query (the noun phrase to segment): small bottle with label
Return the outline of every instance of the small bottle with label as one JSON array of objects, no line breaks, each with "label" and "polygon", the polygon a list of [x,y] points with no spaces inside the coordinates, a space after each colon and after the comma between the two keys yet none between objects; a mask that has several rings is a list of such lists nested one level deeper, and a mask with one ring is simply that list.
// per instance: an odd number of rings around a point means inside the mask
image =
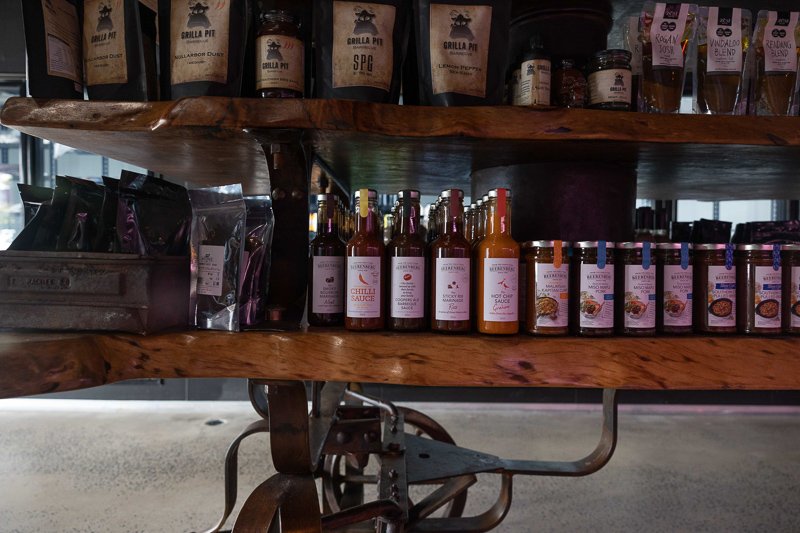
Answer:
[{"label": "small bottle with label", "polygon": [[438,332],[457,333],[468,333],[471,329],[470,311],[471,307],[471,248],[463,234],[463,191],[458,189],[442,191],[442,201],[440,207],[440,217],[444,222],[441,235],[433,242],[430,249],[431,265],[431,329]]},{"label": "small bottle with label", "polygon": [[693,293],[694,289],[692,245],[687,242],[681,243],[657,243],[657,263],[658,267],[657,288],[657,297],[658,307],[656,316],[657,322],[657,329],[658,333],[683,334],[693,333]]},{"label": "small bottle with label", "polygon": [[551,60],[545,49],[541,35],[535,35],[530,38],[530,48],[523,54],[519,77],[519,105],[527,106],[538,105],[550,106],[551,94]]},{"label": "small bottle with label", "polygon": [[477,273],[476,297],[477,305],[477,329],[480,333],[495,334],[514,334],[519,332],[519,273],[520,245],[511,237],[511,194],[508,189],[500,188],[489,191],[486,237],[482,239],[477,248],[475,265]]},{"label": "small bottle with label", "polygon": [[337,207],[338,197],[333,194],[320,194],[317,198],[318,203],[317,218],[317,234],[310,244],[310,268],[308,296],[308,321],[311,326],[341,326],[344,320],[344,268],[346,247],[339,235]]},{"label": "small bottle with label", "polygon": [[267,98],[302,98],[304,93],[304,69],[305,49],[298,21],[290,12],[282,10],[270,10],[263,14],[262,21],[256,40],[256,89],[259,96]]},{"label": "small bottle with label", "polygon": [[382,329],[385,325],[384,314],[384,255],[385,249],[381,232],[377,203],[377,191],[370,189],[360,189],[355,192],[355,232],[347,244],[345,269],[347,278],[345,297],[346,305],[345,328],[349,330],[362,331]]},{"label": "small bottle with label", "polygon": [[604,241],[580,241],[573,244],[573,255],[571,269],[570,327],[576,335],[596,337],[613,335],[615,323],[614,299],[615,295],[615,267],[614,255],[615,243]]},{"label": "small bottle with label", "polygon": [[693,248],[694,258],[694,289],[693,293],[694,307],[694,326],[696,332],[708,334],[723,334],[736,333],[736,303],[737,299],[736,288],[736,266],[734,260],[734,244],[695,244]]},{"label": "small bottle with label", "polygon": [[574,60],[570,59],[562,59],[559,62],[554,75],[552,92],[554,99],[554,105],[567,108],[583,108],[586,102],[587,84],[586,79],[581,70],[577,68]]},{"label": "small bottle with label", "polygon": [[617,256],[616,279],[615,283],[618,293],[615,297],[616,305],[616,321],[618,330],[624,335],[635,336],[647,336],[656,334],[656,265],[655,246],[650,242],[625,242],[617,244]]},{"label": "small bottle with label", "polygon": [[781,245],[757,245],[738,245],[735,255],[737,282],[737,322],[739,334],[778,335],[782,333],[782,314],[783,282]]},{"label": "small bottle with label", "polygon": [[522,293],[527,293],[525,300],[527,306],[525,327],[527,332],[534,335],[544,335],[551,336],[568,334],[569,316],[569,262],[568,253],[569,243],[558,241],[529,241],[523,245],[525,252],[526,283],[521,283],[520,296],[522,309]]},{"label": "small bottle with label", "polygon": [[793,334],[800,334],[800,245],[796,244],[782,245],[782,266],[784,275],[783,288],[784,293],[783,300],[783,325],[785,332]]},{"label": "small bottle with label", "polygon": [[399,203],[396,218],[398,226],[397,234],[387,247],[387,255],[389,259],[389,290],[388,329],[398,331],[420,331],[426,327],[425,313],[426,270],[425,258],[426,246],[420,232],[420,193],[416,190],[403,190],[398,193]]}]

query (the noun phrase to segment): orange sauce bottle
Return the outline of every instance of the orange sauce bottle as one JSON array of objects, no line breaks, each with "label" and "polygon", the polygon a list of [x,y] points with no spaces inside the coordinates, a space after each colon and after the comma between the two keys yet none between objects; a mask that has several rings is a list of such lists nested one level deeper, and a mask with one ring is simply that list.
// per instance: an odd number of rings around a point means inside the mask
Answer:
[{"label": "orange sauce bottle", "polygon": [[355,230],[346,247],[346,255],[345,328],[349,330],[363,331],[383,329],[385,321],[384,314],[385,289],[384,284],[385,266],[383,237],[380,230],[379,217],[377,210],[377,191],[370,189],[361,189],[355,192],[356,211],[354,215],[355,223]]}]

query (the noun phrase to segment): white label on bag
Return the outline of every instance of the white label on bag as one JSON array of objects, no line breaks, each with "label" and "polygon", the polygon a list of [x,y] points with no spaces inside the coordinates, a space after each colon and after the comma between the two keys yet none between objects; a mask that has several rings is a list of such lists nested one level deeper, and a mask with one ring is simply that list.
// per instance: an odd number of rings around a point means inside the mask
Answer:
[{"label": "white label on bag", "polygon": [[563,262],[559,269],[550,264],[536,264],[536,290],[534,308],[536,315],[535,322],[537,327],[566,327],[568,323],[568,288],[569,266]]},{"label": "white label on bag", "polygon": [[124,0],[84,0],[83,48],[83,56],[87,85],[91,86],[103,84],[118,84],[127,83],[128,79],[125,34],[126,30]]},{"label": "white label on bag", "polygon": [[687,20],[689,4],[665,3],[657,3],[655,9],[651,28],[652,58],[653,67],[680,68],[684,67],[684,60],[682,42]]},{"label": "white label on bag", "polygon": [[312,313],[327,314],[342,313],[344,308],[343,294],[344,282],[344,257],[330,256],[314,256],[312,262],[313,278]]},{"label": "white label on bag", "polygon": [[625,265],[624,305],[624,327],[632,329],[650,329],[655,328],[656,322],[656,268],[652,264],[646,271],[642,265]]},{"label": "white label on bag", "polygon": [[432,86],[433,94],[457,93],[482,98],[486,96],[489,45],[492,19],[492,5],[457,5],[437,3],[430,3],[430,53]]},{"label": "white label on bag", "polygon": [[664,265],[664,288],[663,309],[665,326],[692,326],[693,282],[693,266],[689,265],[685,271],[680,265]]},{"label": "white label on bag", "polygon": [[483,259],[483,287],[484,291],[483,298],[483,320],[491,322],[518,322],[518,279],[519,260],[514,258],[500,258],[490,259]]},{"label": "white label on bag", "polygon": [[725,73],[730,72],[741,73],[743,64],[742,15],[740,8],[728,8],[710,7],[707,28],[707,73]]},{"label": "white label on bag", "polygon": [[580,265],[580,315],[579,324],[580,328],[601,329],[614,328],[614,265],[607,264],[602,270],[595,265]]},{"label": "white label on bag", "polygon": [[391,318],[424,318],[425,259],[423,257],[391,257],[391,264]]},{"label": "white label on bag", "polygon": [[436,258],[435,263],[436,274],[435,301],[436,306],[435,320],[448,321],[462,321],[470,319],[470,258]]},{"label": "white label on bag", "polygon": [[765,73],[793,72],[797,71],[797,61],[795,29],[798,23],[799,12],[784,12],[770,11],[764,32],[763,41],[765,68]]},{"label": "white label on bag", "polygon": [[736,267],[732,266],[729,271],[725,266],[708,266],[708,282],[706,299],[707,303],[707,324],[712,327],[736,327]]},{"label": "white label on bag", "polygon": [[333,1],[332,83],[334,88],[365,86],[388,91],[391,85],[394,55],[394,40],[393,35],[396,13],[395,6],[386,4],[337,1]]},{"label": "white label on bag", "polygon": [[225,258],[225,247],[217,245],[199,245],[198,255],[197,294],[218,297],[222,295],[222,289],[223,273]]},{"label": "white label on bag", "polygon": [[347,317],[356,318],[379,318],[381,314],[381,257],[347,257]]},{"label": "white label on bag", "polygon": [[174,85],[191,82],[209,82],[224,83],[228,82],[229,43],[231,0],[217,0],[208,3],[196,2],[183,2],[172,0],[170,20],[171,83]]},{"label": "white label on bag", "polygon": [[[75,6],[64,0],[41,0],[44,26],[46,37],[45,41],[47,62],[47,71],[48,75],[66,78],[78,83],[82,83],[81,54],[81,29]],[[79,86],[75,87],[79,90]]]},{"label": "white label on bag", "polygon": [[781,321],[782,281],[782,274],[781,269],[775,270],[772,266],[764,267],[757,266],[755,269],[755,315],[754,326],[757,328],[781,328]]}]

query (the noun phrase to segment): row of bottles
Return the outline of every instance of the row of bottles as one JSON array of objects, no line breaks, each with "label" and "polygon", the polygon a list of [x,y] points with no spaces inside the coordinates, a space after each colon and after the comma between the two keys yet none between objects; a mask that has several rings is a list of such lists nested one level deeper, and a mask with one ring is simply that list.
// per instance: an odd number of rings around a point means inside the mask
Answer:
[{"label": "row of bottles", "polygon": [[404,190],[399,193],[390,233],[392,237],[386,245],[381,231],[376,190],[362,189],[355,194],[354,232],[346,244],[341,240],[335,195],[319,195],[318,200],[318,218],[317,235],[310,245],[311,269],[308,305],[309,323],[314,326],[344,325],[348,330],[376,330],[386,328],[397,331],[420,331],[428,328],[440,332],[465,333],[475,328],[483,334],[513,334],[519,332],[518,308],[520,247],[511,236],[511,206],[509,189],[498,188],[491,191],[469,208],[465,227],[463,191],[459,189],[444,190],[429,214],[427,233],[421,223],[420,193],[415,190]]}]

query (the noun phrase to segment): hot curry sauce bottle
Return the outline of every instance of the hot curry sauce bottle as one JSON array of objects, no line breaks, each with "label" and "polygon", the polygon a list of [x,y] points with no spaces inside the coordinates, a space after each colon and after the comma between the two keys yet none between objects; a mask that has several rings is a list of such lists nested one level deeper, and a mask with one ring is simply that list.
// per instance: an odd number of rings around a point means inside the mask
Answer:
[{"label": "hot curry sauce bottle", "polygon": [[346,304],[345,329],[358,331],[377,330],[384,328],[384,253],[385,249],[379,223],[379,216],[377,210],[377,191],[370,189],[362,189],[355,192],[355,232],[347,244],[345,269],[347,282],[345,296]]},{"label": "hot curry sauce bottle", "polygon": [[518,311],[519,299],[519,270],[520,246],[511,236],[510,190],[499,188],[489,192],[486,235],[479,243],[476,249],[475,267],[477,271],[477,328],[480,333],[497,334],[517,334],[519,329]]},{"label": "hot curry sauce bottle", "polygon": [[338,197],[333,194],[318,194],[317,234],[310,244],[310,267],[308,299],[308,323],[313,326],[341,326],[344,319],[344,267],[346,246],[339,236],[337,205]]},{"label": "hot curry sauce bottle", "polygon": [[416,190],[403,190],[398,193],[399,202],[395,220],[397,232],[387,247],[387,265],[389,270],[388,297],[388,329],[399,331],[420,331],[426,327],[425,296],[427,272],[425,257],[426,247],[420,231],[420,193]]}]

